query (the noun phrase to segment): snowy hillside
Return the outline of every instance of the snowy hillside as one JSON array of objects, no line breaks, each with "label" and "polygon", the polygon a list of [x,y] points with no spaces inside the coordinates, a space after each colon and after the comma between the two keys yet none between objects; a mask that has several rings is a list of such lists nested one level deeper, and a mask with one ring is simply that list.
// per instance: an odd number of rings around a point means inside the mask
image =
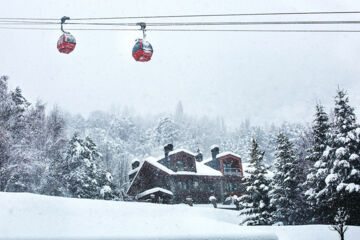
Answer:
[{"label": "snowy hillside", "polygon": [[[113,239],[191,239],[276,239],[276,234],[280,240],[291,239],[318,239],[337,240],[336,234],[330,231],[327,226],[266,227],[244,227],[238,225],[239,219],[237,211],[222,210],[202,205],[193,207],[185,205],[162,205],[146,203],[121,202],[98,200],[71,199],[58,197],[51,197],[25,193],[0,193],[0,239],[18,238],[27,239],[51,238],[68,239]],[[350,227],[346,236],[346,240],[355,240],[360,234],[360,227]]]}]

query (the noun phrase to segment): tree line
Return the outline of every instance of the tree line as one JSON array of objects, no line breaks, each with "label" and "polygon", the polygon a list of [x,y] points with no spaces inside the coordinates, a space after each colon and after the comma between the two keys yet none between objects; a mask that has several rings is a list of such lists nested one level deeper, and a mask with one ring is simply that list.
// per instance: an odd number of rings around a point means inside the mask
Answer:
[{"label": "tree line", "polygon": [[86,198],[111,199],[121,198],[121,193],[117,192],[112,181],[112,175],[100,167],[97,162],[101,156],[94,143],[89,137],[81,138],[75,132],[70,140],[66,137],[65,120],[61,112],[55,107],[47,116],[45,112],[45,104],[38,102],[33,106],[25,99],[20,88],[17,88],[13,91],[9,91],[7,83],[9,77],[4,76],[0,78],[0,191],[13,192],[31,192],[59,196]]},{"label": "tree line", "polygon": [[264,151],[260,150],[258,142],[253,138],[250,149],[248,175],[245,180],[247,191],[244,195],[238,198],[241,208],[240,212],[243,217],[242,224],[251,225],[267,225],[279,222],[286,225],[303,224],[331,224],[338,211],[349,216],[347,220],[349,224],[360,225],[360,127],[356,120],[354,110],[349,104],[349,99],[345,91],[338,89],[335,99],[335,105],[333,111],[333,116],[329,117],[321,104],[317,104],[311,132],[311,143],[306,152],[305,158],[301,159],[297,155],[294,145],[285,134],[281,132],[277,135],[273,177],[269,178],[268,173],[269,167],[263,162]]}]

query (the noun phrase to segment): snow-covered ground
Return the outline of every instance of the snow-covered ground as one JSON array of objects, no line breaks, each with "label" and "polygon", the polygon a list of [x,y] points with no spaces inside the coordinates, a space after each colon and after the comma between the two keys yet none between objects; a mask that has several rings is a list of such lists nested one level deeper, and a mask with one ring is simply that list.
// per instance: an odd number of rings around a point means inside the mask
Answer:
[{"label": "snow-covered ground", "polygon": [[[338,240],[336,233],[329,230],[328,226],[259,227],[246,227],[238,225],[239,218],[236,211],[216,209],[202,205],[192,207],[185,205],[163,205],[147,203],[121,202],[95,200],[73,199],[46,196],[24,193],[0,193],[0,239],[126,239],[240,239],[277,239],[276,234],[279,240],[316,239]],[[351,227],[346,234],[346,240],[360,239],[360,227]]]}]

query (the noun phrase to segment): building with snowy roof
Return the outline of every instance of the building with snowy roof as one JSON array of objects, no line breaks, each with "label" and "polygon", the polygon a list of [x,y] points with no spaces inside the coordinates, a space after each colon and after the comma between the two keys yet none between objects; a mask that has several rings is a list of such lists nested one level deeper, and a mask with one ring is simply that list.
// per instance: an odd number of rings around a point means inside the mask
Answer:
[{"label": "building with snowy roof", "polygon": [[212,146],[211,151],[211,158],[203,160],[203,156],[200,152],[194,153],[184,149],[173,150],[173,145],[169,144],[164,147],[164,155],[158,158],[150,157],[143,160],[135,159],[132,163],[132,169],[129,173],[129,178],[131,183],[127,191],[129,195],[134,197],[139,200],[146,200],[159,201],[167,203],[171,202],[176,203],[185,202],[185,200],[190,198],[197,203],[208,203],[209,196],[215,196],[218,200],[223,201],[227,196],[234,195],[240,196],[245,190],[242,183],[243,173],[243,167],[241,157],[235,153],[229,152],[219,153],[219,146]]}]

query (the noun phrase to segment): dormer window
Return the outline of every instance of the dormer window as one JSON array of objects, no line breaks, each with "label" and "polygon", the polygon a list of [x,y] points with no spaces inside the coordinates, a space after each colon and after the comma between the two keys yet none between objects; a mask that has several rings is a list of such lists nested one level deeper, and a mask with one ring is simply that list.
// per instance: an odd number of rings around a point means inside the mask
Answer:
[{"label": "dormer window", "polygon": [[180,159],[179,161],[178,159],[176,163],[177,171],[184,171],[185,169],[183,168],[185,168],[183,160]]},{"label": "dormer window", "polygon": [[238,160],[230,157],[231,158],[228,158],[222,159],[223,173],[225,175],[237,175],[242,176],[242,172],[240,166],[240,164]]}]

